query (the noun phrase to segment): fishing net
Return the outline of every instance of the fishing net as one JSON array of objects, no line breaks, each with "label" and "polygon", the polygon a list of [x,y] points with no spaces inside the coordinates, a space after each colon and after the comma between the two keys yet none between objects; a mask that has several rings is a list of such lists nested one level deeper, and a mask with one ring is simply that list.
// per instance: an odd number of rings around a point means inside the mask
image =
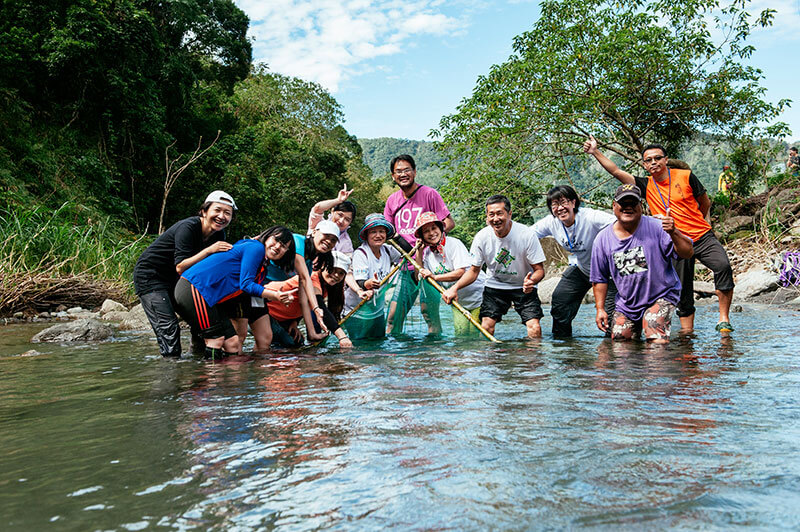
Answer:
[{"label": "fishing net", "polygon": [[[389,327],[392,334],[440,333],[442,329],[440,316],[441,294],[427,282],[415,281],[412,270],[401,269],[396,276],[394,287],[394,291],[392,296],[388,315]],[[417,318],[415,313],[411,312],[418,297],[420,302],[420,310],[424,321]]]},{"label": "fishing net", "polygon": [[346,320],[343,326],[352,340],[376,338],[382,338],[385,336],[386,322],[386,292],[391,288],[388,282],[376,292],[371,299],[365,303],[351,316]]}]

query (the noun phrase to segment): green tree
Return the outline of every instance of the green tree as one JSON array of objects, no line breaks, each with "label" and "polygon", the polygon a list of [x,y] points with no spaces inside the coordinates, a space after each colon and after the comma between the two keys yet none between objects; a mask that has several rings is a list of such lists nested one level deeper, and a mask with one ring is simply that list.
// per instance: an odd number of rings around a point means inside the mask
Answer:
[{"label": "green tree", "polygon": [[214,188],[222,188],[233,195],[239,207],[236,223],[230,228],[235,236],[252,235],[273,224],[287,225],[297,232],[304,233],[310,208],[319,200],[335,197],[345,181],[355,191],[351,199],[358,204],[360,220],[366,209],[374,209],[378,201],[379,184],[372,179],[369,169],[363,162],[360,144],[340,124],[343,117],[340,105],[330,94],[317,84],[291,77],[268,72],[265,67],[257,67],[248,78],[237,83],[230,97],[223,102],[222,109],[235,120],[235,127],[226,135],[194,166],[189,168],[169,212],[171,219],[179,218],[187,205],[198,205],[212,182]]},{"label": "green tree", "polygon": [[514,54],[503,64],[493,66],[488,74],[480,77],[471,96],[460,103],[455,114],[443,117],[433,135],[442,139],[441,146],[451,176],[445,192],[450,200],[476,203],[492,192],[507,193],[518,207],[519,215],[540,202],[542,192],[555,181],[569,182],[573,174],[586,164],[579,147],[589,133],[595,134],[604,149],[632,167],[639,160],[642,147],[651,142],[663,142],[673,152],[699,131],[734,139],[761,135],[758,125],[774,119],[787,101],[775,105],[765,102],[760,70],[741,64],[754,50],[745,42],[752,28],[770,25],[774,11],[766,10],[752,20],[747,11],[749,0],[735,0],[723,6],[716,0],[657,1],[543,0],[541,16],[532,29],[514,39]]}]

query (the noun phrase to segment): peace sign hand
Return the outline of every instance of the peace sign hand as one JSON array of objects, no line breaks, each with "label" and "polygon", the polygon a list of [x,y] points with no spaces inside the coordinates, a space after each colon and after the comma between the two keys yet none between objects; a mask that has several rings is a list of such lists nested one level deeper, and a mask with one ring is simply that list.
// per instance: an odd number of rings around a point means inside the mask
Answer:
[{"label": "peace sign hand", "polygon": [[338,194],[337,199],[340,203],[346,201],[353,191],[352,189],[348,191],[346,183],[345,183],[342,190],[340,190]]}]

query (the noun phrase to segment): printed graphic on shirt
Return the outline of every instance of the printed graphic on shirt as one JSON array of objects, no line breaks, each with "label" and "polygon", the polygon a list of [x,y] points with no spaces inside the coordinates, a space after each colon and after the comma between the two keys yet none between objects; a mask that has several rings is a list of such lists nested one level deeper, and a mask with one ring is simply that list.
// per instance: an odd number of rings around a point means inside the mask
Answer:
[{"label": "printed graphic on shirt", "polygon": [[441,263],[439,263],[436,268],[434,272],[434,274],[438,275],[441,274],[448,273],[453,270],[451,270]]},{"label": "printed graphic on shirt", "polygon": [[613,254],[614,263],[621,276],[625,276],[633,274],[647,271],[647,262],[642,245],[625,251],[621,251]]},{"label": "printed graphic on shirt", "polygon": [[500,264],[506,268],[517,258],[510,254],[510,251],[505,248],[501,248],[499,252],[495,257],[495,261]]},{"label": "printed graphic on shirt", "polygon": [[585,251],[585,245],[582,239],[572,241],[571,243],[567,238],[563,238],[561,242],[562,247],[569,250],[574,253],[574,252]]},{"label": "printed graphic on shirt", "polygon": [[423,211],[422,207],[404,207],[396,215],[397,226],[401,235],[414,234],[419,216]]}]

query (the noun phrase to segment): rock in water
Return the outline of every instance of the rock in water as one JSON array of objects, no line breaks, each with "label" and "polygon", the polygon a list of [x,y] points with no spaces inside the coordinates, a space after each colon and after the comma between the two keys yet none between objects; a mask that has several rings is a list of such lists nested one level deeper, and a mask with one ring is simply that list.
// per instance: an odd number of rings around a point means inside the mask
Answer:
[{"label": "rock in water", "polygon": [[539,282],[537,286],[537,292],[540,300],[542,304],[551,304],[552,300],[552,295],[561,278],[560,276],[556,277],[553,277]]},{"label": "rock in water", "polygon": [[126,311],[110,311],[102,314],[101,318],[105,321],[118,322],[122,322],[130,317],[130,313]]},{"label": "rock in water", "polygon": [[738,276],[734,293],[734,296],[739,299],[747,299],[763,293],[773,291],[778,288],[778,276],[774,273],[768,271],[762,268],[754,268]]},{"label": "rock in water", "polygon": [[128,316],[120,323],[120,330],[149,331],[152,329],[141,304],[135,306],[129,311]]},{"label": "rock in water", "polygon": [[97,341],[104,340],[112,336],[113,332],[111,327],[94,319],[82,319],[71,322],[58,324],[48,328],[40,332],[33,337],[31,341],[35,343],[44,342],[64,342],[87,341]]},{"label": "rock in water", "polygon": [[103,303],[100,310],[100,315],[103,316],[110,312],[127,312],[127,308],[122,304],[110,299],[106,299]]}]

